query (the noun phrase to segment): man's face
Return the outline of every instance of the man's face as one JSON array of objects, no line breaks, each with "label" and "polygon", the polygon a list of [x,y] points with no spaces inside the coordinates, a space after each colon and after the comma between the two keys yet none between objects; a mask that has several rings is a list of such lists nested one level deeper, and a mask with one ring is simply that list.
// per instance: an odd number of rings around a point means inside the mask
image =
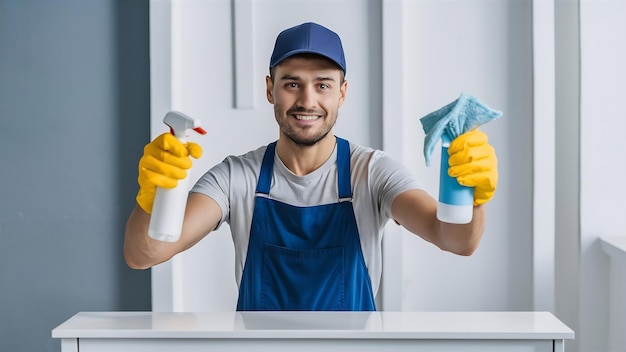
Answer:
[{"label": "man's face", "polygon": [[341,82],[342,72],[331,62],[323,58],[314,56],[305,58],[295,56],[282,61],[275,69],[273,83],[269,75],[266,79],[266,92],[268,101],[274,105],[275,117],[280,129],[280,133],[299,146],[312,146],[327,136],[336,122],[339,108],[343,104],[347,88],[347,81]]}]

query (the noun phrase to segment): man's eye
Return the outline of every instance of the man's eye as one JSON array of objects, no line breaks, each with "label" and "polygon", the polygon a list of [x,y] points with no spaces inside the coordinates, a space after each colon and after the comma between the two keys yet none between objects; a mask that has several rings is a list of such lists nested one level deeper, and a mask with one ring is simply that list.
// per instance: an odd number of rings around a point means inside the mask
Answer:
[{"label": "man's eye", "polygon": [[320,84],[320,89],[325,90],[329,88],[330,87],[326,84]]},{"label": "man's eye", "polygon": [[293,82],[289,83],[286,85],[291,88],[297,88],[298,86],[298,84]]}]

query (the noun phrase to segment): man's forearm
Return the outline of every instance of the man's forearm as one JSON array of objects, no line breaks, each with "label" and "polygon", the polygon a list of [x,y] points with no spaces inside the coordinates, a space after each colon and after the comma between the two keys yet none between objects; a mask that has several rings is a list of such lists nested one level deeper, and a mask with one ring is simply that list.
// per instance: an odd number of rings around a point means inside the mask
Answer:
[{"label": "man's forearm", "polygon": [[146,269],[158,264],[163,253],[166,248],[167,243],[160,241],[156,241],[148,236],[148,230],[150,219],[150,215],[145,212],[140,208],[137,205],[129,217],[126,226],[124,246],[124,256],[128,266],[135,269]]},{"label": "man's forearm", "polygon": [[474,206],[473,218],[471,222],[467,224],[452,224],[441,222],[440,224],[441,228],[439,232],[441,237],[441,242],[445,245],[445,249],[456,254],[463,255],[470,255],[477,249],[483,234],[485,226],[485,219],[486,213],[484,205]]}]

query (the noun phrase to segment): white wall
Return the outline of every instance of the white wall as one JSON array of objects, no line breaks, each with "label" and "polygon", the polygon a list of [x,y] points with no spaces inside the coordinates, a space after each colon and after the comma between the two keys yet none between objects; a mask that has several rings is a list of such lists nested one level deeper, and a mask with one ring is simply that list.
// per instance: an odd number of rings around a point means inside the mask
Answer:
[{"label": "white wall", "polygon": [[577,1],[559,0],[556,4],[556,33],[555,37],[556,69],[556,153],[559,157],[555,159],[556,185],[556,207],[555,211],[556,233],[556,249],[555,286],[556,294],[555,311],[557,316],[577,332],[575,343],[568,342],[568,351],[573,351],[581,337],[578,327],[579,286],[580,228],[580,161],[579,106],[580,96],[580,46],[579,5]]},{"label": "white wall", "polygon": [[626,41],[623,36],[626,31],[626,2],[614,0],[581,0],[580,5],[580,202],[580,284],[579,337],[580,351],[607,351],[609,310],[608,301],[609,260],[602,250],[598,238],[606,236],[626,236],[626,230],[624,198],[626,194],[624,151],[623,134],[626,129],[626,115],[622,106],[624,100],[626,76]]},{"label": "white wall", "polygon": [[560,0],[556,2],[557,104],[556,162],[557,184],[557,197],[556,218],[557,242],[556,315],[576,331],[576,340],[568,345],[568,351],[592,352],[597,351],[621,351],[609,348],[609,331],[624,331],[625,326],[609,326],[611,311],[609,292],[609,260],[601,248],[599,237],[626,236],[626,224],[622,220],[624,212],[622,197],[626,194],[626,188],[621,175],[626,174],[626,166],[618,155],[625,149],[619,140],[626,123],[620,102],[624,93],[626,42],[622,37],[626,30],[626,2],[609,0],[586,0],[576,1]]},{"label": "white wall", "polygon": [[532,260],[532,157],[532,98],[531,3],[527,1],[504,1],[421,1],[405,2],[405,96],[404,113],[411,122],[406,132],[407,146],[404,162],[409,165],[422,177],[429,192],[435,196],[438,192],[440,154],[438,148],[430,168],[425,167],[422,150],[424,134],[421,129],[420,117],[454,100],[462,92],[470,93],[494,108],[503,111],[503,117],[482,127],[487,134],[499,157],[500,182],[495,197],[488,205],[488,216],[486,229],[480,248],[470,257],[460,257],[444,252],[416,237],[407,233],[402,240],[403,262],[404,266],[402,288],[403,310],[532,310],[531,264]]}]

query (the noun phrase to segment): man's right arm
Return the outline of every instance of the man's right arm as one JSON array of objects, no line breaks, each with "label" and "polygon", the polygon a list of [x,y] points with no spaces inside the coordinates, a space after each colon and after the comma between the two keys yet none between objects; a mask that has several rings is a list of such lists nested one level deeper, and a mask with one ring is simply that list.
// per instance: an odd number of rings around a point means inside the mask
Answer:
[{"label": "man's right arm", "polygon": [[191,247],[197,243],[209,233],[216,228],[222,217],[221,207],[211,198],[201,193],[189,193],[181,237],[177,242],[165,242],[152,239],[147,233],[151,215],[147,213],[140,207],[136,206],[130,215],[126,225],[124,248],[124,256],[128,266],[135,269],[146,269],[170,259],[177,254]]},{"label": "man's right arm", "polygon": [[148,268],[168,260],[178,253],[191,247],[216,227],[221,219],[221,209],[218,204],[206,195],[193,193],[189,195],[187,203],[181,236],[177,242],[170,243],[155,240],[148,236],[148,229],[155,195],[157,187],[172,188],[177,186],[178,181],[186,177],[188,169],[193,165],[190,157],[199,158],[203,151],[198,144],[191,142],[183,144],[170,133],[163,133],[145,146],[143,155],[139,162],[138,182],[140,187],[136,197],[137,205],[130,215],[126,226],[124,248],[124,256],[128,265],[133,268],[142,269]]}]

